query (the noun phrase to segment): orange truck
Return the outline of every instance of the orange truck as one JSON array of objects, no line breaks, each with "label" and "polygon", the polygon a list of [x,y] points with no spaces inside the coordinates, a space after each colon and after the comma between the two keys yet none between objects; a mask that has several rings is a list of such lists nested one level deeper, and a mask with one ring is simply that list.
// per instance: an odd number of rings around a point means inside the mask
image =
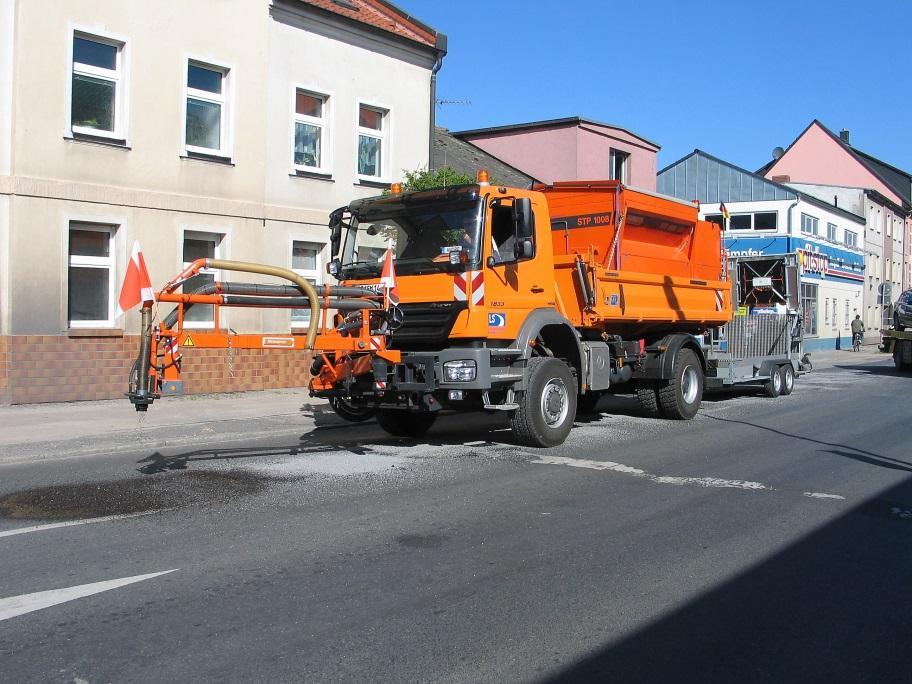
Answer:
[{"label": "orange truck", "polygon": [[[732,320],[732,290],[720,225],[699,220],[695,204],[626,187],[616,181],[562,182],[522,190],[488,184],[482,172],[475,184],[402,193],[394,184],[391,194],[358,200],[332,213],[330,224],[331,261],[326,269],[340,284],[314,286],[287,269],[218,260],[198,259],[162,289],[157,301],[177,305],[165,319],[153,324],[151,307],[144,308],[141,350],[131,375],[129,398],[140,411],[161,395],[181,391],[180,354],[187,337],[182,325],[186,310],[195,304],[216,305],[216,323],[213,332],[192,331],[194,347],[313,349],[310,392],[328,399],[340,414],[353,421],[372,416],[392,435],[419,436],[431,426],[441,411],[487,410],[507,412],[518,443],[549,447],[565,441],[578,410],[589,409],[602,394],[623,384],[632,389],[647,412],[673,419],[691,419],[699,408],[706,378],[717,370],[707,359],[709,331]],[[219,330],[218,311],[225,306],[311,307],[308,335],[235,335]],[[292,281],[287,286],[217,281],[188,294],[180,287],[204,267],[271,275]],[[390,248],[395,268],[395,297],[380,279],[386,249]]]}]

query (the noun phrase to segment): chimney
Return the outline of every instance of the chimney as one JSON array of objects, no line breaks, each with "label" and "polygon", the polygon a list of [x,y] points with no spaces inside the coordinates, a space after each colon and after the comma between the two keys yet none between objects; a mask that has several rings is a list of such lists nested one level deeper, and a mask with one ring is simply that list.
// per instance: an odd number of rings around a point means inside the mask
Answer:
[{"label": "chimney", "polygon": [[840,138],[845,144],[850,144],[850,130],[843,128],[840,132]]}]

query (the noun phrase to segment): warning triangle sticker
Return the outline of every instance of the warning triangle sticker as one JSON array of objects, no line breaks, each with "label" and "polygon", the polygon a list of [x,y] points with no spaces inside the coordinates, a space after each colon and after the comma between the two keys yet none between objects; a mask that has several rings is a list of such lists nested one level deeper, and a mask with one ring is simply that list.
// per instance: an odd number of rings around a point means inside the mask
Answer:
[{"label": "warning triangle sticker", "polygon": [[193,342],[192,338],[188,336],[185,339],[182,346],[187,347],[195,347],[195,343]]}]

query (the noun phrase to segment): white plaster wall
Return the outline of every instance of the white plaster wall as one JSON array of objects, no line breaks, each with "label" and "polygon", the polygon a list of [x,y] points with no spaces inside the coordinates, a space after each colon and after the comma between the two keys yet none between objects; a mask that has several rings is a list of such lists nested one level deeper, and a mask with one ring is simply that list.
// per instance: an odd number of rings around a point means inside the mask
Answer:
[{"label": "white plaster wall", "polygon": [[11,171],[12,133],[14,55],[14,33],[16,0],[0,0],[0,175],[9,175]]}]

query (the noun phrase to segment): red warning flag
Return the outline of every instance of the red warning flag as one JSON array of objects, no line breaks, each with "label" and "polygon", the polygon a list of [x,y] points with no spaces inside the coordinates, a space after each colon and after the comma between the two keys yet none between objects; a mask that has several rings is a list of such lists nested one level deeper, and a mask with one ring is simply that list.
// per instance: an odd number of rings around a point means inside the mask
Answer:
[{"label": "red warning flag", "polygon": [[135,240],[118,301],[117,317],[139,304],[147,302],[154,302],[154,294],[150,278],[144,261],[139,242]]},{"label": "red warning flag", "polygon": [[392,242],[390,239],[385,255],[381,275],[381,284],[385,289],[387,309],[393,306],[397,306],[400,302],[396,282],[395,267],[393,261],[393,251]]}]

